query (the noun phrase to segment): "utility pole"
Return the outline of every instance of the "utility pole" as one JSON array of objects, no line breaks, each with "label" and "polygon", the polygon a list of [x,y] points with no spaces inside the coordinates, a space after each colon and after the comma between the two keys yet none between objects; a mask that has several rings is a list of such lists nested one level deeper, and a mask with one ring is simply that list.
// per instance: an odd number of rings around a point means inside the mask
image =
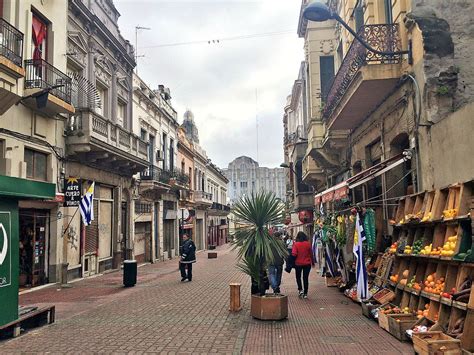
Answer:
[{"label": "utility pole", "polygon": [[257,163],[259,163],[259,131],[258,112],[258,89],[255,89],[255,96],[256,114],[256,137]]},{"label": "utility pole", "polygon": [[144,55],[138,55],[138,34],[139,30],[151,30],[151,28],[145,27],[144,27],[137,25],[135,28],[135,54],[136,70],[136,74],[138,74],[138,58],[140,57],[144,57]]}]

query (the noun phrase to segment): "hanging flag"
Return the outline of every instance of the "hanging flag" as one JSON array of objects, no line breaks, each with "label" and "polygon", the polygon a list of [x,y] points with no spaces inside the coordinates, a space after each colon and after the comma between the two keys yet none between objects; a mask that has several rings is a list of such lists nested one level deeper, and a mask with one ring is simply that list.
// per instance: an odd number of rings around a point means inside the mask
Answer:
[{"label": "hanging flag", "polygon": [[321,217],[322,216],[324,216],[324,209],[322,201],[320,204],[320,209],[319,209]]},{"label": "hanging flag", "polygon": [[90,186],[86,193],[82,198],[80,202],[80,211],[84,225],[87,226],[91,224],[94,219],[93,197],[94,191],[95,182],[93,182]]},{"label": "hanging flag", "polygon": [[369,297],[368,287],[367,272],[362,248],[363,242],[366,238],[364,229],[363,224],[360,217],[360,213],[357,213],[356,221],[356,225],[354,235],[353,253],[356,257],[356,268],[357,290],[357,295],[360,300],[368,299]]}]

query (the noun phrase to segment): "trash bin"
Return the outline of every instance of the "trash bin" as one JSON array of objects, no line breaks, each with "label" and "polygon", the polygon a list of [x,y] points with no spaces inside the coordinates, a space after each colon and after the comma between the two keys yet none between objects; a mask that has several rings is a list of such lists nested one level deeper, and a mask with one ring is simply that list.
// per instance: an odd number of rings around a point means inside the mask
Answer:
[{"label": "trash bin", "polygon": [[125,287],[131,287],[135,285],[137,280],[137,264],[136,260],[125,260],[123,263],[123,283]]}]

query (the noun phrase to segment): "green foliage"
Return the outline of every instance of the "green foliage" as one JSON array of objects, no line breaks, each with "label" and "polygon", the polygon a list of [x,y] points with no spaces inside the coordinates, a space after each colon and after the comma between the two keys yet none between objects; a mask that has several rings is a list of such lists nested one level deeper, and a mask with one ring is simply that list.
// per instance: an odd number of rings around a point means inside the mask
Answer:
[{"label": "green foliage", "polygon": [[236,230],[232,235],[234,249],[238,249],[238,256],[240,260],[238,268],[255,280],[261,281],[259,276],[261,272],[266,266],[274,261],[274,252],[283,257],[287,257],[287,251],[284,243],[279,242],[277,238],[271,236],[269,232],[269,227],[281,223],[284,217],[284,207],[279,199],[272,193],[263,191],[249,196],[243,196],[236,204],[233,209],[233,214],[242,222],[247,225]]},{"label": "green foliage", "polygon": [[437,94],[441,96],[445,96],[449,94],[450,93],[450,89],[449,87],[445,85],[442,85],[437,88]]}]

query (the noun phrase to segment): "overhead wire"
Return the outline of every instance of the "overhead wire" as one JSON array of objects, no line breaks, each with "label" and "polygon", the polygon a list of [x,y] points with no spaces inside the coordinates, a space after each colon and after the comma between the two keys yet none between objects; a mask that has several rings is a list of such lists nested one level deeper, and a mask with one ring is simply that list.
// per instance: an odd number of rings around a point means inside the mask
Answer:
[{"label": "overhead wire", "polygon": [[215,38],[214,39],[200,40],[182,42],[178,42],[162,44],[153,45],[140,47],[140,49],[146,49],[167,47],[182,46],[186,45],[199,44],[218,44],[222,42],[249,39],[268,37],[275,36],[291,34],[295,33],[295,30],[285,30],[263,33],[252,34],[246,35],[241,35],[229,37]]}]

